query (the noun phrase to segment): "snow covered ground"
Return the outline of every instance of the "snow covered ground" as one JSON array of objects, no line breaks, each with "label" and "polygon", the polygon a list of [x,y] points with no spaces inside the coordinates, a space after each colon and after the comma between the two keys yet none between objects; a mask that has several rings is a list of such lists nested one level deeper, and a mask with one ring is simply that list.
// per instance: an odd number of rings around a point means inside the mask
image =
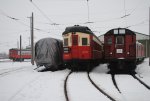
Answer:
[{"label": "snow covered ground", "polygon": [[[36,66],[32,66],[30,62],[29,61],[23,62],[16,62],[9,61],[5,62],[0,62],[0,101],[65,101],[64,88],[64,81],[67,75],[70,71],[69,69],[53,72],[49,71],[45,72],[38,72],[33,69],[37,67]],[[150,91],[131,76],[127,74],[119,74],[115,75],[116,82],[121,92],[121,93],[116,89],[112,81],[111,75],[106,73],[109,71],[106,64],[102,64],[98,66],[90,73],[90,75],[91,79],[104,91],[110,95],[113,98],[118,101],[150,101]],[[70,101],[111,101],[106,96],[101,93],[92,85],[88,79],[87,74],[86,72],[74,72],[69,76],[68,81],[68,86],[67,86],[69,98]],[[148,59],[145,59],[143,63],[138,65],[136,71],[138,73],[135,75],[148,85],[150,86],[150,67],[148,64]]]}]

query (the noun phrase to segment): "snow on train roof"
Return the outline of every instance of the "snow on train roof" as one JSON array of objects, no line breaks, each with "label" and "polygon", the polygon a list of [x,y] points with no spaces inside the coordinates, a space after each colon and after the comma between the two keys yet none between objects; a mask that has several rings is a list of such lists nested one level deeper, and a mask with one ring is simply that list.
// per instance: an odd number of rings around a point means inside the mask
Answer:
[{"label": "snow on train roof", "polygon": [[94,36],[94,34],[88,27],[84,26],[74,25],[76,26],[66,27],[66,28],[64,32],[61,34],[64,35],[71,32],[81,32],[89,34],[93,34]]}]

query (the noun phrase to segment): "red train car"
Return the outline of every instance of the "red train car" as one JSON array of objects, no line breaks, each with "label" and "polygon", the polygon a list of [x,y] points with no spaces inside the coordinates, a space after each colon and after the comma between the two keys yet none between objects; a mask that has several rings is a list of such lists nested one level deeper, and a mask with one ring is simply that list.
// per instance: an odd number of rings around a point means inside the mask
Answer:
[{"label": "red train car", "polygon": [[144,47],[141,43],[137,42],[136,41],[136,33],[128,29],[122,28],[117,28],[115,29],[109,30],[104,36],[104,47],[105,53],[104,51],[105,58],[109,64],[108,68],[109,67],[112,70],[134,70],[136,67],[136,62],[139,61],[143,60],[145,56],[144,53]]},{"label": "red train car", "polygon": [[31,50],[29,49],[22,49],[21,52],[21,57],[20,54],[20,49],[14,48],[10,49],[9,50],[9,59],[12,59],[14,61],[24,61],[24,59],[31,59]]},{"label": "red train car", "polygon": [[75,26],[69,27],[66,28],[62,35],[63,35],[63,47],[64,51],[63,56],[64,63],[66,67],[72,69],[72,70],[77,69],[82,70],[88,69],[94,65],[98,65],[103,57],[103,45],[102,43],[94,34],[88,27],[76,25]]}]

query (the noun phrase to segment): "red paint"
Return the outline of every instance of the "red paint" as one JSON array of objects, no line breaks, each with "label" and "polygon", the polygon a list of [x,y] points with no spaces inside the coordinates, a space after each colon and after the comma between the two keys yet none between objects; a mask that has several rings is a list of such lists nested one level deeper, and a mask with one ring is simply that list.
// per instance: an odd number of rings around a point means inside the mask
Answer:
[{"label": "red paint", "polygon": [[64,53],[63,55],[63,59],[66,60],[70,60],[74,59],[79,60],[77,59],[82,60],[91,60],[98,59],[102,59],[103,55],[101,54],[103,54],[102,49],[102,45],[98,44],[97,43],[93,41],[93,37],[96,37],[92,35],[89,35],[90,45],[84,46],[80,46],[77,44],[75,43],[79,43],[75,41],[79,41],[78,38],[79,36],[80,38],[80,36],[72,34],[72,41],[73,45],[69,47],[70,49],[71,50],[67,53]]},{"label": "red paint", "polygon": [[[130,33],[126,33],[122,35],[118,34],[116,35],[108,33],[107,32],[104,36],[104,45],[105,55],[105,59],[117,59],[122,58],[127,59],[131,60],[129,59],[143,58],[144,56],[144,48],[142,44],[138,44],[137,46],[136,39],[136,34],[135,36],[134,32]],[[123,36],[124,38],[124,44],[116,44],[116,39],[117,41],[116,37],[118,36]],[[108,39],[111,38],[112,40],[112,44],[108,44]],[[120,53],[118,52],[117,54],[117,50],[122,50],[122,54],[120,51]],[[139,47],[141,48],[138,48]]]}]

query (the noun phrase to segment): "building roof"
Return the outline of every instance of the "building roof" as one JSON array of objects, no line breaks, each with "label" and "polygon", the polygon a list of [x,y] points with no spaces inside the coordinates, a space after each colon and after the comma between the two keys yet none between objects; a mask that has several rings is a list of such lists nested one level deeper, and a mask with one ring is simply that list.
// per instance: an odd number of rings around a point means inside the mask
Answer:
[{"label": "building roof", "polygon": [[149,39],[149,35],[144,34],[136,32],[135,31],[136,35],[136,39],[139,40],[148,40]]}]

